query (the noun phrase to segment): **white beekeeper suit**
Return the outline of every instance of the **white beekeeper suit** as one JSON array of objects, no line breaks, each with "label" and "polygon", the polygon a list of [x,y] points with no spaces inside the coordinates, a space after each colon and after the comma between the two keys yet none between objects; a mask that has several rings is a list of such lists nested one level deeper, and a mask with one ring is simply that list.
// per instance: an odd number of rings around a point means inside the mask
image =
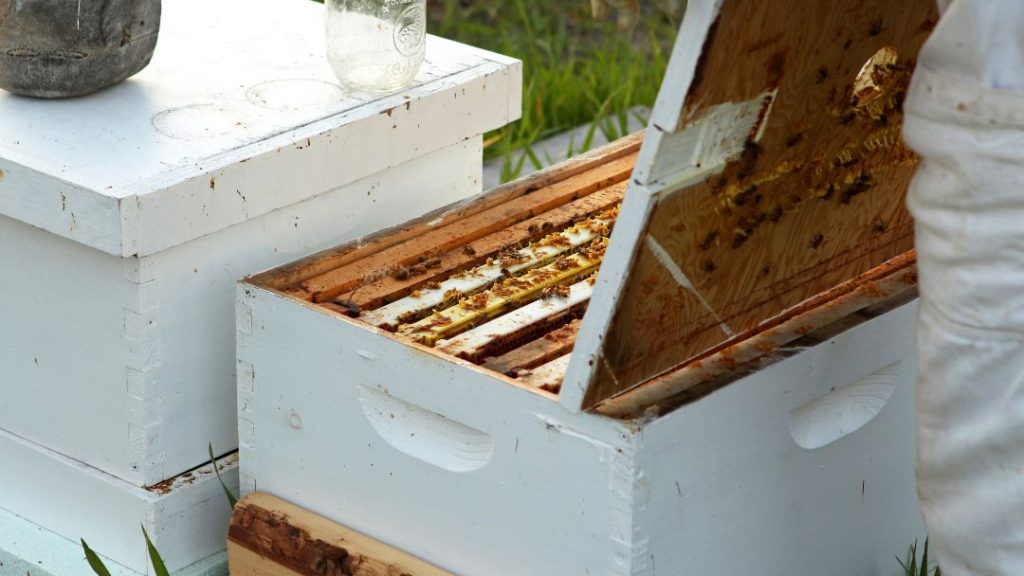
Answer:
[{"label": "white beekeeper suit", "polygon": [[944,573],[950,576],[1024,576],[1024,0],[952,0],[921,53],[905,105],[905,141],[924,158],[909,190],[908,204],[916,220],[921,302],[918,326],[918,490],[933,550]]}]

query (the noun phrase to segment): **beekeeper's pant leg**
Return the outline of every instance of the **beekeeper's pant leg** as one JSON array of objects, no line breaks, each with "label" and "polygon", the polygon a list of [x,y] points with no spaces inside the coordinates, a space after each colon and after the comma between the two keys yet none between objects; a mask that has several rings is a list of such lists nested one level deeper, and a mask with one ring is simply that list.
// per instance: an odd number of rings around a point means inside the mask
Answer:
[{"label": "beekeeper's pant leg", "polygon": [[908,204],[916,220],[921,302],[918,326],[918,490],[933,553],[949,576],[1024,576],[1024,0],[953,0],[922,51],[906,103],[905,140],[924,158],[909,191]]}]

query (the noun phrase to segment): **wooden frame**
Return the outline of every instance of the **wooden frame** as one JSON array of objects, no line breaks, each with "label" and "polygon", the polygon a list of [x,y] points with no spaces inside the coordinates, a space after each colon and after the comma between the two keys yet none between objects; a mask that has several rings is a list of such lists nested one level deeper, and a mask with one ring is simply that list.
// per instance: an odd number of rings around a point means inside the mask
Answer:
[{"label": "wooden frame", "polygon": [[[254,278],[250,281],[363,324],[395,333],[393,337],[431,347],[433,352],[463,358],[487,367],[503,355],[531,355],[527,348],[550,335],[566,349],[565,326],[582,316],[595,282],[594,272],[599,268],[643,136],[638,133],[526,179],[495,190],[476,199],[424,217],[358,245],[339,248]],[[541,369],[541,365],[556,358],[520,362],[500,372],[539,392],[558,392],[567,363],[567,357]]]},{"label": "wooden frame", "polygon": [[718,0],[690,3],[679,44],[664,83],[627,197],[608,255],[563,386],[561,402],[569,410],[590,409],[610,397],[699,358],[708,351],[743,338],[765,322],[913,248],[913,229],[903,198],[917,158],[901,141],[902,100],[919,49],[938,19],[934,2],[892,3],[884,0],[816,2],[795,9],[783,3]]},{"label": "wooden frame", "polygon": [[228,556],[230,573],[235,576],[449,576],[450,574],[406,553],[268,494],[255,492],[238,501],[228,531]]}]

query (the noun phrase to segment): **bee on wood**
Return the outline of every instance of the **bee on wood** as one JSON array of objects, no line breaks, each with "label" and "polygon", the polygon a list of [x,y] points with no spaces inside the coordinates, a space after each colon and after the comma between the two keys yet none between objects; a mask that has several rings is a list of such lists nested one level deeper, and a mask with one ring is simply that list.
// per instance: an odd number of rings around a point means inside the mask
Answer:
[{"label": "bee on wood", "polygon": [[564,299],[569,297],[570,293],[570,289],[568,286],[558,285],[553,286],[548,286],[542,290],[542,298],[549,298],[558,297]]},{"label": "bee on wood", "polygon": [[345,313],[348,317],[353,318],[358,318],[361,314],[361,309],[359,305],[353,302],[349,301],[337,301],[335,302],[345,309]]},{"label": "bee on wood", "polygon": [[360,285],[364,285],[376,282],[385,278],[390,274],[393,274],[393,270],[389,267],[383,267],[364,276]]}]

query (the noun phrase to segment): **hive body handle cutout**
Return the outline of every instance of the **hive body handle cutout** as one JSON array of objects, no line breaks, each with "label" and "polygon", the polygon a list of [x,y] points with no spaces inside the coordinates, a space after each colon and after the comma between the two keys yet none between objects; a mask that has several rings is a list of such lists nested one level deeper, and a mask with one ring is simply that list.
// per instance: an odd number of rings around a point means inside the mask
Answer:
[{"label": "hive body handle cutout", "polygon": [[495,444],[490,435],[371,388],[361,387],[359,401],[364,414],[372,427],[381,438],[396,450],[414,458],[452,472],[470,472],[484,467],[492,460]]},{"label": "hive body handle cutout", "polygon": [[800,447],[810,450],[826,446],[862,428],[875,418],[892,396],[901,376],[902,364],[898,362],[887,366],[848,385],[835,389],[827,394],[814,399],[790,411],[789,428],[792,438]]}]

